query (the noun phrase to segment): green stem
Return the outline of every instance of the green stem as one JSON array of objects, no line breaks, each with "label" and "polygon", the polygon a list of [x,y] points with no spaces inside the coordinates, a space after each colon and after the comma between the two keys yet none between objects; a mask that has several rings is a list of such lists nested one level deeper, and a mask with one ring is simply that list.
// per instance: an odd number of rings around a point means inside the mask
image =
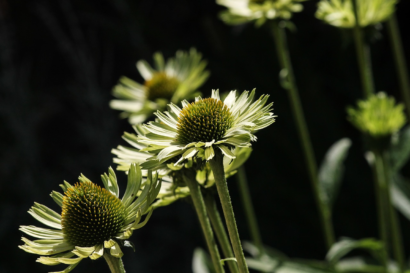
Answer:
[{"label": "green stem", "polygon": [[391,199],[390,187],[391,183],[391,177],[389,168],[389,164],[387,158],[387,153],[384,153],[380,156],[382,157],[382,161],[384,172],[384,174],[387,186],[385,190],[386,199],[388,211],[390,225],[392,236],[393,252],[399,268],[401,273],[405,273],[405,263],[404,252],[402,242],[401,230],[400,228],[396,210],[394,208]]},{"label": "green stem", "polygon": [[384,194],[386,186],[386,181],[384,180],[383,165],[381,158],[378,153],[374,150],[375,159],[375,163],[373,167],[373,174],[375,186],[376,199],[377,205],[378,216],[379,232],[380,239],[383,243],[385,249],[382,263],[385,273],[387,273],[388,255],[389,238],[388,233],[389,230],[388,225],[387,208],[388,204]]},{"label": "green stem", "polygon": [[403,99],[405,104],[409,121],[410,119],[410,89],[409,76],[407,67],[405,59],[405,55],[403,50],[402,41],[400,35],[396,17],[394,13],[387,22],[387,29],[389,36],[392,48],[393,55],[395,62],[396,67],[398,74],[399,81]]},{"label": "green stem", "polygon": [[249,271],[246,262],[241,243],[234,215],[234,213],[229,193],[228,187],[226,181],[223,163],[223,157],[222,153],[219,149],[215,149],[215,155],[213,159],[209,161],[215,180],[219,197],[221,202],[226,224],[231,242],[238,265],[240,273],[248,273]]},{"label": "green stem", "polygon": [[[220,215],[215,201],[213,195],[209,194],[205,194],[205,203],[208,214],[215,233],[220,245],[225,258],[230,258],[234,257],[234,255],[223,223]],[[227,261],[229,268],[232,273],[239,273],[238,267],[236,262],[232,261]]]},{"label": "green stem", "polygon": [[353,0],[353,4],[356,24],[353,30],[355,44],[358,64],[362,83],[362,87],[364,95],[364,97],[368,97],[376,92],[374,92],[374,89],[373,79],[371,65],[370,49],[369,45],[365,42],[362,29],[359,23],[360,21],[357,4],[357,0]]},{"label": "green stem", "polygon": [[243,206],[244,206],[245,213],[252,240],[257,248],[258,248],[261,255],[263,251],[263,245],[256,217],[254,208],[252,202],[249,189],[245,169],[243,165],[238,168],[237,178],[239,183],[239,190]]},{"label": "green stem", "polygon": [[303,111],[300,100],[293,71],[287,46],[285,33],[283,28],[277,20],[273,20],[273,35],[275,40],[278,58],[283,71],[287,73],[288,84],[287,88],[293,114],[295,119],[300,140],[301,141],[305,159],[308,169],[311,185],[312,186],[316,203],[319,210],[321,222],[325,237],[326,245],[328,249],[334,244],[334,233],[331,218],[331,213],[328,207],[321,201],[318,182],[317,168],[314,153],[306,123],[304,117]]},{"label": "green stem", "polygon": [[207,214],[205,205],[203,197],[198,183],[195,178],[195,174],[194,170],[190,169],[184,169],[183,173],[183,177],[185,182],[189,188],[194,205],[199,221],[201,225],[202,229],[211,257],[216,273],[223,273],[224,270],[220,261],[220,255],[214,237],[211,225]]},{"label": "green stem", "polygon": [[106,251],[104,251],[103,257],[104,257],[111,271],[111,273],[124,273],[126,272],[121,258],[118,258],[114,257]]}]

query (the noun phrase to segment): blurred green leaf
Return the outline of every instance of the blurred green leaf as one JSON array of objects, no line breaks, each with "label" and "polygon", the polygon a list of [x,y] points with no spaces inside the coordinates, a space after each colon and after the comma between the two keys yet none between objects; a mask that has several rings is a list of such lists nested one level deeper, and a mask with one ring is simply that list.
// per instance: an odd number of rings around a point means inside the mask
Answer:
[{"label": "blurred green leaf", "polygon": [[384,273],[385,269],[381,266],[374,265],[366,263],[365,259],[362,257],[351,257],[349,258],[343,259],[339,261],[336,265],[337,272],[344,273]]},{"label": "blurred green leaf", "polygon": [[383,252],[385,251],[382,242],[372,238],[368,238],[359,240],[355,240],[347,238],[345,238],[334,244],[326,255],[326,259],[332,264],[336,264],[342,257],[346,255],[353,250],[357,249],[361,249],[366,250],[375,258],[380,262],[383,258]]},{"label": "blurred green leaf", "polygon": [[248,257],[246,259],[249,268],[263,272],[282,273],[328,273],[335,272],[328,269],[328,265],[324,261],[306,260],[291,260],[279,251],[269,247],[264,247],[265,252],[261,255],[259,255],[259,249],[253,244],[249,242],[243,242],[243,248],[253,256],[252,258]]},{"label": "blurred green leaf", "polygon": [[400,131],[396,140],[395,138],[390,149],[390,159],[392,170],[395,172],[401,169],[406,163],[409,160],[410,156],[410,125],[409,125],[404,128],[404,129]]},{"label": "blurred green leaf", "polygon": [[400,175],[400,174],[397,173],[392,176],[392,182],[390,188],[392,196],[392,201],[394,206],[409,220],[410,220],[410,182]]},{"label": "blurred green leaf", "polygon": [[319,171],[319,188],[321,195],[322,202],[326,203],[330,209],[333,204],[337,195],[344,170],[343,162],[347,156],[348,150],[351,145],[351,140],[347,138],[342,138],[331,146],[326,154]]},{"label": "blurred green leaf", "polygon": [[212,273],[214,272],[210,258],[206,252],[202,249],[197,247],[194,251],[193,257],[192,266],[193,273]]}]

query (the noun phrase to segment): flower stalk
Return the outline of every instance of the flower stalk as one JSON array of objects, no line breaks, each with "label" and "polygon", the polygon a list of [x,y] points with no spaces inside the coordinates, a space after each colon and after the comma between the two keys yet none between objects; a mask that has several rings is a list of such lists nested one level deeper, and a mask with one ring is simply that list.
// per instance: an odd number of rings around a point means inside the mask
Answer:
[{"label": "flower stalk", "polygon": [[249,271],[246,262],[241,243],[232,205],[227,184],[224,171],[223,162],[223,157],[222,153],[219,149],[215,149],[215,155],[209,162],[214,175],[215,180],[219,197],[221,202],[226,223],[228,230],[229,235],[234,252],[238,265],[240,273],[248,273]]},{"label": "flower stalk", "polygon": [[246,218],[250,232],[251,236],[253,242],[259,250],[259,253],[262,254],[263,252],[263,245],[258,224],[256,217],[254,208],[252,202],[249,189],[245,170],[244,166],[238,167],[237,179],[239,183],[239,191],[244,209]]},{"label": "flower stalk", "polygon": [[400,35],[396,17],[393,13],[390,18],[387,22],[387,29],[392,48],[392,51],[395,63],[401,91],[403,100],[407,110],[407,116],[410,121],[410,87],[409,76],[404,54],[402,42]]},{"label": "flower stalk", "polygon": [[[381,188],[381,190],[385,203],[386,212],[387,216],[383,217],[388,220],[384,223],[390,223],[390,227],[392,247],[394,256],[399,268],[400,273],[405,273],[405,261],[403,248],[402,243],[402,238],[398,220],[397,217],[397,213],[394,208],[391,199],[390,187],[391,181],[391,176],[389,170],[387,156],[386,152],[381,152],[375,151],[375,160],[378,178],[380,182],[379,184]],[[387,241],[384,243],[387,245]]]},{"label": "flower stalk", "polygon": [[[220,246],[224,255],[224,258],[230,258],[235,257],[227,234],[216,204],[213,194],[206,194],[205,197],[205,201],[206,207],[210,221],[214,230]],[[237,264],[235,261],[227,261],[228,267],[232,273],[237,273],[239,272]]]},{"label": "flower stalk", "polygon": [[195,179],[195,173],[193,169],[184,169],[183,174],[183,178],[188,187],[189,188],[194,205],[207,244],[216,273],[223,273],[224,270],[220,261],[220,256],[219,251],[216,244],[211,225],[207,213],[206,208],[202,194],[199,185]]},{"label": "flower stalk", "polygon": [[362,84],[362,88],[363,94],[365,98],[375,93],[372,73],[371,64],[370,48],[366,41],[364,40],[362,28],[359,23],[360,21],[358,9],[357,4],[357,0],[353,0],[353,7],[355,18],[355,25],[353,29],[353,32],[356,50],[357,59],[359,67],[360,75]]},{"label": "flower stalk", "polygon": [[107,263],[111,271],[111,273],[124,273],[126,272],[121,258],[117,258],[106,252],[105,252],[103,256]]},{"label": "flower stalk", "polygon": [[282,25],[278,20],[274,20],[272,26],[274,39],[276,44],[276,48],[279,61],[282,68],[282,72],[285,72],[287,79],[287,83],[284,87],[287,89],[291,105],[292,112],[295,119],[299,136],[302,146],[306,163],[308,168],[309,175],[314,194],[315,200],[319,210],[323,230],[325,235],[325,239],[327,248],[331,247],[335,241],[333,227],[331,220],[331,214],[329,209],[321,200],[318,185],[318,176],[314,153],[311,142],[305,119],[304,118],[302,106],[300,100],[292,67],[286,41],[285,33]]}]

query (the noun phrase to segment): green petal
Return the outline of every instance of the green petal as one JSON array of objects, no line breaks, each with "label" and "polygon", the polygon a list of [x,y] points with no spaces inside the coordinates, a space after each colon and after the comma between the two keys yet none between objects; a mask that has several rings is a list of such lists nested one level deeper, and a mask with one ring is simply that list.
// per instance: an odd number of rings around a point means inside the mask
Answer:
[{"label": "green petal", "polygon": [[60,230],[55,230],[33,226],[20,226],[20,230],[25,233],[36,238],[43,239],[63,239],[64,237],[63,232]]},{"label": "green petal", "polygon": [[61,207],[62,207],[63,197],[64,196],[60,193],[55,191],[53,191],[50,195],[57,204]]},{"label": "green petal", "polygon": [[118,243],[116,241],[115,243],[110,249],[110,253],[113,257],[120,258],[124,255]]},{"label": "green petal", "polygon": [[232,159],[236,157],[229,148],[223,145],[219,145],[216,147],[220,148],[220,149],[224,155]]},{"label": "green petal", "polygon": [[152,68],[146,61],[142,60],[140,61],[138,61],[136,65],[138,70],[143,78],[145,79],[143,80],[148,80],[152,78],[153,73],[155,73],[155,72]]},{"label": "green petal", "polygon": [[58,259],[61,258],[70,258],[74,256],[75,254],[71,252],[66,252],[68,253],[62,253],[54,255],[50,257],[45,257],[43,256],[38,258],[36,261],[43,264],[48,265],[57,265],[61,263]]},{"label": "green petal", "polygon": [[142,177],[141,169],[138,164],[132,163],[128,173],[128,181],[126,190],[122,199],[122,201],[126,209],[129,206],[136,197],[137,193],[141,187]]},{"label": "green petal", "polygon": [[109,166],[108,174],[106,173],[103,174],[105,175],[101,175],[101,178],[104,185],[106,189],[118,198],[119,196],[119,188],[117,183],[117,179],[114,170],[110,167]]},{"label": "green petal", "polygon": [[214,150],[212,146],[208,147],[205,150],[205,158],[207,161],[212,159],[214,156],[215,155]]},{"label": "green petal", "polygon": [[101,244],[96,246],[94,252],[90,255],[90,259],[95,260],[101,257],[104,253],[104,249],[103,244]]},{"label": "green petal", "polygon": [[29,214],[31,215],[40,222],[50,227],[56,228],[57,229],[61,229],[61,215],[58,214],[54,211],[43,205],[36,203],[35,203],[33,207],[29,210]]},{"label": "green petal", "polygon": [[77,264],[84,258],[81,257],[77,257],[79,258],[58,258],[58,261],[61,263],[70,265]]},{"label": "green petal", "polygon": [[153,209],[151,209],[146,217],[142,223],[137,223],[137,222],[130,228],[133,230],[134,230],[144,227],[147,223],[151,216],[153,212]]},{"label": "green petal", "polygon": [[79,263],[78,263],[71,265],[64,270],[63,271],[53,272],[49,272],[52,273],[67,273],[72,271]]},{"label": "green petal", "polygon": [[21,239],[27,244],[19,247],[20,248],[27,252],[35,254],[44,255],[51,255],[67,251],[73,249],[73,246],[67,242],[63,242],[63,241],[57,244],[41,244],[33,242],[25,238]]},{"label": "green petal", "polygon": [[78,256],[83,258],[87,258],[88,257],[94,252],[95,248],[95,246],[91,247],[82,247],[76,246],[74,250],[72,252]]},{"label": "green petal", "polygon": [[113,240],[111,239],[107,241],[104,241],[104,248],[110,248],[115,245],[116,242]]}]

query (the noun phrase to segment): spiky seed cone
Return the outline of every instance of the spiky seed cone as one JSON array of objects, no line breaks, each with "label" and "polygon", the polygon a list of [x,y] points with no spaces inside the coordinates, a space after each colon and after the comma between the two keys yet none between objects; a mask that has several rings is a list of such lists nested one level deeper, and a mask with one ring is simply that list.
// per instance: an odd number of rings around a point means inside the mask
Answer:
[{"label": "spiky seed cone", "polygon": [[178,87],[180,83],[178,79],[174,77],[169,76],[163,72],[157,72],[159,73],[154,73],[152,78],[144,83],[147,88],[147,96],[149,100],[154,100],[160,98],[170,100]]},{"label": "spiky seed cone", "polygon": [[177,139],[180,143],[187,144],[194,142],[209,142],[213,140],[217,141],[221,139],[229,128],[231,128],[233,124],[233,118],[229,109],[222,101],[212,98],[207,98],[192,103],[182,109],[178,119],[177,127],[178,134]]},{"label": "spiky seed cone", "polygon": [[104,188],[102,188],[90,182],[85,182],[76,184],[67,190],[63,198],[62,213],[62,230],[68,242],[76,246],[87,247],[94,246],[108,240],[120,232],[124,224],[125,216],[125,208],[120,199],[119,199]]}]

